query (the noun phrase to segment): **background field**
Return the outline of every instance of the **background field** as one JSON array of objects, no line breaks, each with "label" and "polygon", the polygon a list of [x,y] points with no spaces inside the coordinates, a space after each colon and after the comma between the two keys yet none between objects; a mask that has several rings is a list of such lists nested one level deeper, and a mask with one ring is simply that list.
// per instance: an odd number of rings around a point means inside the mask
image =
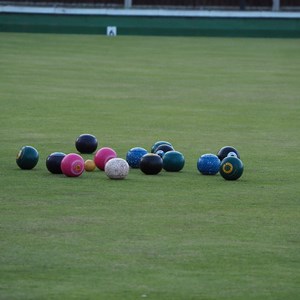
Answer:
[{"label": "background field", "polygon": [[[297,299],[300,293],[299,146],[300,41],[287,39],[249,39],[138,37],[117,37],[66,35],[0,34],[0,120],[1,124],[0,169],[1,206],[0,211],[0,299],[265,299]],[[167,140],[186,156],[186,166],[180,173],[163,172],[156,176],[146,176],[138,170],[132,170],[125,181],[110,181],[103,172],[86,173],[75,179],[50,174],[46,169],[45,160],[53,151],[74,152],[75,138],[84,132],[97,135],[100,145],[113,147],[123,159],[130,148],[140,146],[150,149],[156,140]],[[225,181],[220,175],[207,177],[197,173],[196,162],[201,154],[218,151],[224,145],[234,145],[240,152],[245,168],[242,178],[235,182]],[[14,160],[22,145],[34,145],[40,152],[40,162],[33,171],[19,170]]]}]

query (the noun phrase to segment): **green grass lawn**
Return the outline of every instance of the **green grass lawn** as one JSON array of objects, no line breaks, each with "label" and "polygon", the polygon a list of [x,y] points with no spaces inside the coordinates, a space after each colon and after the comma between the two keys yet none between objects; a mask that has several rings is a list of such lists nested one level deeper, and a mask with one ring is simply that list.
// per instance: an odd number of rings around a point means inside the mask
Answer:
[{"label": "green grass lawn", "polygon": [[[52,35],[0,33],[0,120],[1,124],[0,169],[0,299],[163,299],[168,300],[187,299],[281,299],[298,299],[300,292],[300,216],[299,212],[300,84],[300,39],[177,38],[157,37],[116,37],[73,35]],[[97,135],[100,147],[113,147],[122,159],[130,148],[140,146],[149,149],[156,140],[167,140],[186,157],[185,169],[178,173],[161,172],[158,176],[148,176],[134,168],[124,181],[109,180],[103,172],[84,173],[79,179],[50,174],[46,169],[45,160],[54,151],[75,152],[75,140],[82,132]],[[243,176],[236,182],[225,181],[221,176],[202,176],[196,168],[197,159],[204,153],[215,153],[226,144],[238,148],[245,167]],[[40,160],[36,168],[30,171],[19,170],[14,159],[22,145],[32,145],[39,150]],[[85,160],[93,155],[84,155]]]}]

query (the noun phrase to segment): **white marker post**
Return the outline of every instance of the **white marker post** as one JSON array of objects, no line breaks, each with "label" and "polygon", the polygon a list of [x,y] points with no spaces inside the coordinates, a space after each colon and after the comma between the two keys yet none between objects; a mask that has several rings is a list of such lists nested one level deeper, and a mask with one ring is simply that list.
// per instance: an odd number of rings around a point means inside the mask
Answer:
[{"label": "white marker post", "polygon": [[124,0],[124,6],[127,10],[128,9],[132,8],[132,0]]},{"label": "white marker post", "polygon": [[273,0],[272,10],[275,11],[279,11],[280,9],[280,0]]},{"label": "white marker post", "polygon": [[109,36],[117,36],[117,27],[115,26],[108,26],[107,29],[106,33],[108,37]]}]

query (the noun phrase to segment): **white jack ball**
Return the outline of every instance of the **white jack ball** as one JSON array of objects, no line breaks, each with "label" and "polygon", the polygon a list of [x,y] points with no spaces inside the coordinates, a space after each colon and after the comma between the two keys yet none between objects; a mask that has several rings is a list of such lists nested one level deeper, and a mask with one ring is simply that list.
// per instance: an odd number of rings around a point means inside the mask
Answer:
[{"label": "white jack ball", "polygon": [[129,171],[129,165],[126,160],[125,160],[121,158],[112,158],[114,159],[110,159],[105,165],[105,170],[104,170],[107,176],[111,179],[123,179],[128,175]]}]

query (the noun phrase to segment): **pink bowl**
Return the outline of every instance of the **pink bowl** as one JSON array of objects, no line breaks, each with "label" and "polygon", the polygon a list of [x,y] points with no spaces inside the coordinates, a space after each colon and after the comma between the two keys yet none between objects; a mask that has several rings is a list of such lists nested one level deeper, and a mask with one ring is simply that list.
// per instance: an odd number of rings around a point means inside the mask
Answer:
[{"label": "pink bowl", "polygon": [[94,161],[96,165],[100,170],[104,170],[105,169],[105,165],[110,159],[115,158],[117,157],[117,153],[112,149],[108,147],[103,147],[97,151],[94,157]]},{"label": "pink bowl", "polygon": [[61,169],[64,175],[68,176],[69,177],[77,177],[81,175],[83,173],[84,169],[84,159],[79,155],[75,153],[70,153],[65,156],[61,162]]}]

